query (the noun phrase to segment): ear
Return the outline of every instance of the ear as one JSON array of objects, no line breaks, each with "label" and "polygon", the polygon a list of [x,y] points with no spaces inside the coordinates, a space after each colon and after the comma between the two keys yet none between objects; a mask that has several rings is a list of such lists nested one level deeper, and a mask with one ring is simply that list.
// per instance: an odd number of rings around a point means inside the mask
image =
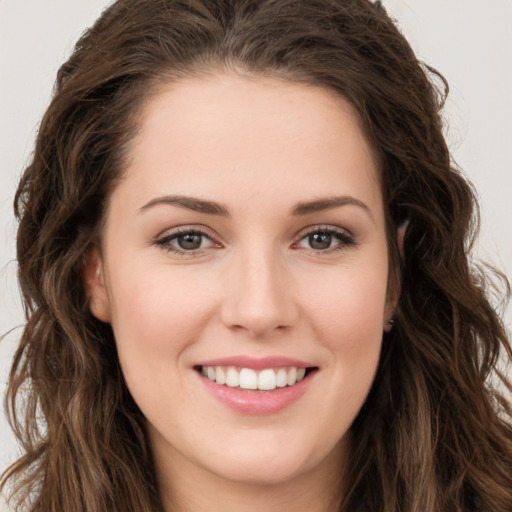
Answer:
[{"label": "ear", "polygon": [[98,319],[107,323],[111,321],[111,317],[110,304],[105,283],[105,279],[103,261],[100,251],[97,247],[93,247],[84,255],[84,265],[82,274],[85,292],[87,297],[91,313]]},{"label": "ear", "polygon": [[[397,268],[391,270],[390,281],[388,287],[388,296],[383,319],[383,331],[388,332],[393,328],[393,315],[400,296],[400,290],[401,286],[400,279],[400,275]],[[404,256],[404,239],[406,230],[410,220],[406,219],[397,229],[397,243],[400,256],[403,262]]]},{"label": "ear", "polygon": [[403,261],[404,257],[404,239],[407,228],[409,224],[409,219],[406,219],[397,229],[397,241],[400,255]]},{"label": "ear", "polygon": [[383,322],[383,331],[388,333],[392,329],[394,321],[393,317],[397,302],[395,298],[389,296],[387,301],[384,313]]}]

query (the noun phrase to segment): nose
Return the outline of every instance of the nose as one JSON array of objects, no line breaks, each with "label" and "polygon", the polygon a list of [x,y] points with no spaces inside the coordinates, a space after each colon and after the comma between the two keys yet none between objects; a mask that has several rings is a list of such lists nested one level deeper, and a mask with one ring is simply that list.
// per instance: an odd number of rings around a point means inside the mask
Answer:
[{"label": "nose", "polygon": [[225,277],[224,290],[225,294],[221,314],[223,323],[230,329],[244,330],[255,338],[261,338],[291,327],[298,319],[298,308],[294,298],[293,287],[293,280],[284,262],[274,255],[271,250],[260,251],[236,255]]}]

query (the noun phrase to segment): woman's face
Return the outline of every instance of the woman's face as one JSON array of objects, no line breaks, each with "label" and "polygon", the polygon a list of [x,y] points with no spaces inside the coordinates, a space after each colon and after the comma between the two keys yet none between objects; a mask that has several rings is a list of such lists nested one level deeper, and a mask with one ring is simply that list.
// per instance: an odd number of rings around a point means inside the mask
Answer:
[{"label": "woman's face", "polygon": [[273,80],[220,75],[171,83],[147,103],[140,129],[130,147],[126,176],[111,195],[100,252],[90,255],[86,278],[92,313],[112,325],[126,384],[146,418],[157,466],[175,474],[194,468],[233,481],[277,484],[309,472],[332,470],[342,464],[350,426],[369,392],[377,368],[384,326],[393,308],[387,297],[388,261],[382,196],[374,156],[351,105],[323,88]]}]

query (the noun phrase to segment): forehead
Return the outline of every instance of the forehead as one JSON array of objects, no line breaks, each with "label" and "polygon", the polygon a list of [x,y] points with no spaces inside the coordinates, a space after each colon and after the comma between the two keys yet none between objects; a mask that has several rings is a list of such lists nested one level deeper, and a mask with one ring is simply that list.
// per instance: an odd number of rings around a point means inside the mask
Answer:
[{"label": "forehead", "polygon": [[123,186],[129,186],[140,202],[150,200],[152,196],[164,193],[178,193],[234,201],[273,197],[285,207],[290,202],[304,199],[305,194],[311,197],[337,193],[355,195],[366,202],[379,203],[381,199],[377,158],[364,133],[359,117],[349,102],[325,88],[263,77],[244,77],[225,74],[177,81],[161,87],[145,104],[138,131],[128,151],[128,165]]}]

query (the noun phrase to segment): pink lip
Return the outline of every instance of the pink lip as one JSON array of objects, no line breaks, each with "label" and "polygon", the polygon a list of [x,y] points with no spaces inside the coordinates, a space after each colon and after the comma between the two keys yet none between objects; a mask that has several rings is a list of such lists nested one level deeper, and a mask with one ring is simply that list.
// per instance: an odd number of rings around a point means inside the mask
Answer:
[{"label": "pink lip", "polygon": [[223,385],[218,384],[199,373],[195,372],[200,381],[215,399],[239,413],[249,415],[267,415],[277,413],[283,410],[300,399],[307,390],[315,377],[317,371],[307,374],[305,378],[292,386],[274,389],[270,391],[248,390],[233,388]]},{"label": "pink lip", "polygon": [[292,367],[303,368],[314,367],[314,364],[299,360],[283,356],[270,356],[262,358],[256,358],[248,356],[233,356],[198,362],[196,366],[231,366],[245,368],[250,368],[255,370],[259,370],[267,368]]}]

